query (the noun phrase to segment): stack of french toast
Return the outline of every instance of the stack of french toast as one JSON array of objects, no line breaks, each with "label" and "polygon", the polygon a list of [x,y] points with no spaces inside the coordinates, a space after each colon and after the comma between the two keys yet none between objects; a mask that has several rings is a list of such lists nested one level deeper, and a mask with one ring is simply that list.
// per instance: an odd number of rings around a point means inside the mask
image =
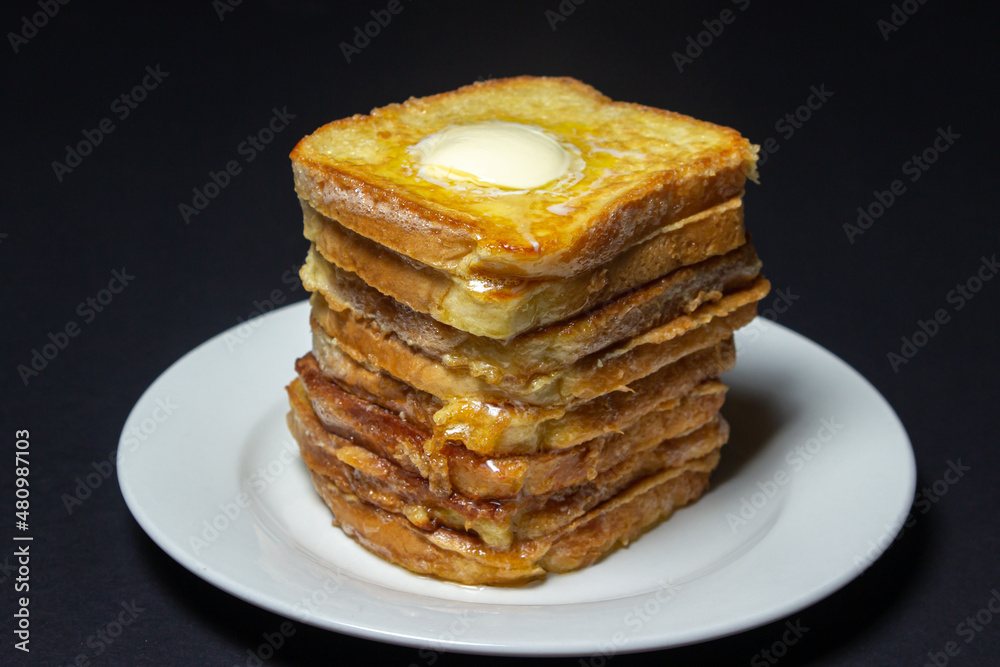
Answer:
[{"label": "stack of french toast", "polygon": [[735,364],[734,331],[751,321],[769,286],[744,229],[742,197],[746,179],[755,178],[756,149],[736,131],[663,110],[613,101],[572,78],[519,77],[484,82],[330,123],[301,141],[290,156],[310,248],[300,276],[311,295],[312,352],[296,361],[297,378],[289,387],[289,424],[317,489],[343,531],[373,553],[415,572],[466,584],[512,585],[588,566],[704,494],[730,429],[719,412],[727,390],[718,377]]}]

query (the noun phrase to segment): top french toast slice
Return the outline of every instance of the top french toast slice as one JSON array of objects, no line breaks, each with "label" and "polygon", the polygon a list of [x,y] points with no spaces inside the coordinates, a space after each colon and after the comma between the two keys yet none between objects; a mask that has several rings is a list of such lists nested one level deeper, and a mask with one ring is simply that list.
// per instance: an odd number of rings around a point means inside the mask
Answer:
[{"label": "top french toast slice", "polygon": [[[291,154],[296,189],[315,209],[357,233],[410,258],[455,275],[494,277],[564,277],[596,268],[669,224],[741,195],[747,178],[756,179],[756,148],[734,130],[664,110],[612,100],[573,78],[522,77],[479,82],[450,92],[391,105],[325,125],[300,141]],[[446,128],[492,121],[520,124],[546,134],[575,156],[571,176],[536,187],[506,188],[466,182],[454,184],[421,177],[419,159],[412,149],[422,140]]]}]

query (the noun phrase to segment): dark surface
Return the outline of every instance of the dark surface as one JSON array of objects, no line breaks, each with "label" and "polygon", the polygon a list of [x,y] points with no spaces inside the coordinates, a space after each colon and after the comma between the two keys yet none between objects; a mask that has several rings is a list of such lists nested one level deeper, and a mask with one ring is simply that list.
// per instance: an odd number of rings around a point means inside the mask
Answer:
[{"label": "dark surface", "polygon": [[[247,316],[306,252],[287,156],[297,139],[330,120],[486,78],[526,73],[576,76],[614,98],[665,107],[736,128],[758,144],[774,136],[780,147],[761,168],[762,184],[747,191],[747,222],[772,283],[800,297],[779,321],[820,343],[862,372],[894,406],[913,440],[921,489],[941,479],[951,460],[970,467],[869,571],[839,592],[794,616],[810,629],[780,664],[922,665],[953,641],[961,649],[951,665],[992,665],[1000,654],[1000,618],[966,642],[957,625],[981,609],[1000,585],[997,420],[997,310],[1000,280],[989,281],[960,311],[947,294],[1000,250],[996,212],[996,13],[979,6],[929,1],[885,40],[876,22],[891,16],[892,3],[688,3],[655,10],[602,0],[584,2],[553,30],[544,11],[558,9],[558,0],[533,4],[404,2],[402,12],[348,64],[338,45],[386,2],[337,7],[316,1],[242,3],[222,18],[206,0],[184,6],[70,2],[15,53],[7,38],[2,54],[3,120],[0,239],[2,375],[3,539],[13,536],[14,431],[31,432],[31,656],[13,650],[13,572],[4,569],[1,664],[67,665],[82,653],[95,665],[248,664],[249,652],[285,620],[225,594],[177,565],[147,538],[126,509],[113,474],[70,514],[61,498],[115,450],[123,422],[143,390],[181,354]],[[326,632],[299,624],[269,664],[491,664],[502,659],[430,654]],[[767,664],[762,655],[785,631],[781,622],[716,641],[657,653],[614,656],[613,664]],[[243,171],[188,225],[177,208],[232,158]],[[50,164],[107,116],[116,128],[60,183]],[[81,332],[25,387],[16,369],[71,320]],[[907,189],[865,233],[850,243],[843,228],[897,178]],[[736,19],[680,73],[671,56],[727,7]],[[886,357],[940,308],[951,318],[897,373]],[[267,123],[275,106],[296,116],[250,164],[237,146]],[[914,183],[901,169],[948,126],[961,137]],[[170,74],[123,120],[110,106],[157,65]],[[136,278],[89,322],[76,309],[123,268]],[[774,124],[807,100],[812,85],[834,93],[791,137]],[[132,600],[144,611],[111,645],[86,642]],[[0,28],[14,32],[38,6],[21,0],[5,4]],[[0,562],[13,560],[9,541]]]}]

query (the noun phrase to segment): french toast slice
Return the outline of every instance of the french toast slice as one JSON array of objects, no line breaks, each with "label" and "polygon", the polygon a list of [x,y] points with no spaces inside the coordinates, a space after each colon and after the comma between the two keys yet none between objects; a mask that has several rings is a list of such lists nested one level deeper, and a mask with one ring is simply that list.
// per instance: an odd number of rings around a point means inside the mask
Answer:
[{"label": "french toast slice", "polygon": [[314,356],[323,374],[366,400],[398,414],[433,435],[425,449],[434,454],[448,441],[454,441],[481,455],[494,456],[559,451],[622,429],[651,411],[671,409],[691,390],[731,369],[735,362],[735,347],[731,338],[688,355],[629,385],[625,390],[606,394],[573,406],[539,406],[507,401],[494,403],[465,398],[446,400],[414,387],[374,367],[359,363],[340,350],[335,341],[324,335],[315,337]]},{"label": "french toast slice", "polygon": [[[462,331],[505,341],[520,333],[577,315],[676,270],[734,250],[745,243],[742,200],[737,197],[669,225],[604,264],[562,279],[464,277],[450,274],[414,260],[363,237],[303,203],[304,234],[313,244],[313,264],[307,262],[300,273],[304,284],[326,282],[332,269],[353,273],[362,282],[414,310]],[[333,266],[328,270],[323,261]]]},{"label": "french toast slice", "polygon": [[728,437],[728,424],[719,416],[691,432],[633,453],[615,465],[571,487],[543,495],[522,495],[509,499],[472,500],[456,492],[445,495],[432,492],[427,481],[365,448],[327,432],[308,404],[293,398],[289,425],[300,447],[303,460],[310,469],[334,480],[339,487],[385,510],[401,514],[419,528],[429,530],[437,526],[474,533],[487,547],[509,549],[515,540],[537,538],[558,530],[638,481],[666,469],[684,466],[687,461],[704,457],[722,447]]},{"label": "french toast slice", "polygon": [[474,535],[442,527],[427,531],[420,529],[400,514],[384,510],[337,486],[333,479],[311,471],[314,486],[333,513],[333,522],[355,541],[382,558],[416,573],[469,585],[520,585],[545,577],[547,572],[568,572],[591,565],[621,546],[625,546],[677,510],[699,498],[707,488],[710,473],[718,463],[718,452],[642,480],[554,533],[539,538],[516,541],[510,549],[491,549]]},{"label": "french toast slice", "polygon": [[350,311],[335,312],[319,294],[312,297],[314,350],[324,347],[327,339],[336,339],[338,348],[355,360],[380,369],[419,389],[448,400],[466,399],[491,402],[518,401],[537,406],[568,406],[616,391],[674,361],[724,340],[755,317],[757,301],[767,293],[770,283],[759,277],[751,286],[697,307],[694,311],[548,373],[521,378],[506,376],[474,375],[464,368],[450,366],[420,352],[393,333],[381,331],[373,322]]},{"label": "french toast slice", "polygon": [[373,324],[382,334],[394,334],[409,346],[451,368],[460,368],[493,384],[499,384],[505,379],[523,382],[570,365],[591,354],[691,313],[703,304],[752,286],[759,274],[760,262],[751,244],[747,243],[734,250],[676,270],[578,316],[529,331],[503,341],[475,335],[440,322],[432,317],[414,310],[377,290],[356,275],[327,262],[313,245],[301,272],[304,288],[324,297],[329,310],[359,317]]},{"label": "french toast slice", "polygon": [[[566,277],[601,266],[616,255],[672,223],[740,195],[748,177],[756,178],[756,149],[736,131],[668,111],[612,100],[573,78],[521,77],[478,82],[454,91],[391,105],[328,124],[301,140],[291,154],[296,191],[316,210],[364,237],[419,262],[455,275],[494,277]],[[542,133],[572,158],[573,168],[565,177],[538,187],[510,188],[424,179],[414,147],[423,140],[451,127],[483,123],[510,123]]]},{"label": "french toast slice", "polygon": [[438,460],[444,465],[434,465],[424,448],[433,435],[428,429],[365,399],[323,376],[312,354],[297,360],[298,379],[289,386],[290,403],[295,411],[304,412],[307,401],[325,431],[338,439],[319,436],[314,444],[332,451],[344,442],[364,447],[382,458],[393,461],[405,470],[428,479],[432,491],[447,494],[454,492],[473,500],[515,498],[522,495],[545,495],[582,483],[620,463],[630,456],[697,429],[714,418],[724,402],[726,386],[716,380],[703,383],[664,409],[653,410],[617,432],[608,433],[568,449],[531,455],[484,456],[448,442],[438,451]]}]

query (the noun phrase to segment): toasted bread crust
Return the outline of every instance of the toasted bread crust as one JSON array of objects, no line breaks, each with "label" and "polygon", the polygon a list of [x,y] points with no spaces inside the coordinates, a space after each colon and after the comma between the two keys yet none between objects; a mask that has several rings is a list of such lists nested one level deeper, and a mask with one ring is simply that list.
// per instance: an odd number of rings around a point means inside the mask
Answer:
[{"label": "toasted bread crust", "polygon": [[494,385],[506,378],[523,382],[578,362],[581,358],[663,325],[676,318],[690,313],[702,305],[751,286],[759,274],[760,261],[748,243],[733,251],[678,270],[578,316],[529,331],[505,341],[470,334],[410,308],[372,288],[354,274],[338,269],[311,250],[302,274],[306,289],[323,295],[330,310],[367,319],[385,335],[396,335],[410,347],[452,368],[462,368],[475,376],[486,376]]},{"label": "toasted bread crust", "polygon": [[289,423],[300,446],[303,459],[310,469],[334,480],[339,487],[384,510],[402,514],[419,528],[427,530],[439,525],[476,534],[487,546],[508,549],[515,540],[533,539],[555,532],[638,481],[667,469],[683,467],[688,461],[704,457],[721,447],[728,437],[728,425],[719,417],[683,437],[662,441],[654,446],[634,453],[598,474],[571,487],[543,495],[520,495],[511,499],[473,500],[457,493],[446,494],[434,493],[426,480],[369,450],[326,432],[306,401],[295,401]]},{"label": "toasted bread crust", "polygon": [[444,324],[472,334],[505,341],[527,331],[573,317],[671,273],[728,253],[746,244],[740,203],[731,201],[689,218],[622,253],[607,265],[563,280],[538,280],[514,279],[495,281],[459,279],[427,266],[419,264],[357,235],[305,206],[304,214],[306,236],[314,242],[309,254],[310,258],[300,272],[304,284],[309,290],[319,289],[337,278],[332,274],[350,273],[373,288],[415,311],[425,313]]},{"label": "toasted bread crust", "polygon": [[547,572],[567,572],[589,566],[620,546],[626,546],[641,534],[702,495],[707,488],[709,474],[718,462],[718,454],[687,471],[664,479],[654,477],[594,509],[557,534],[523,542],[507,550],[490,549],[473,536],[444,528],[424,532],[401,515],[380,509],[339,488],[334,481],[315,472],[311,473],[315,487],[334,514],[334,524],[340,526],[346,534],[373,553],[413,572],[469,585],[520,585],[544,577]]},{"label": "toasted bread crust", "polygon": [[570,448],[605,434],[621,430],[651,411],[672,409],[686,393],[732,368],[735,362],[735,347],[731,338],[686,356],[629,385],[626,391],[609,393],[571,408],[556,406],[534,406],[521,403],[489,403],[465,399],[445,401],[374,368],[360,364],[344,353],[329,339],[318,338],[313,353],[324,375],[370,401],[387,409],[404,415],[406,419],[431,432],[436,443],[454,441],[483,456],[498,456],[514,454],[533,454]]},{"label": "toasted bread crust", "polygon": [[[354,274],[380,292],[416,311],[426,313],[443,323],[475,335],[505,340],[531,329],[572,317],[679,269],[728,253],[745,244],[742,203],[736,198],[684,219],[622,252],[609,263],[565,279],[547,280],[517,278],[493,280],[459,278],[419,263],[352,232],[335,221],[321,215],[303,202],[305,235],[314,243],[310,254],[340,269]],[[306,263],[301,272],[302,281],[310,290],[323,280],[322,268]]]},{"label": "toasted bread crust", "polygon": [[313,296],[314,336],[324,335],[336,341],[339,348],[357,361],[377,367],[417,388],[447,400],[470,399],[495,402],[520,401],[534,405],[570,406],[610,392],[623,390],[627,385],[695,351],[710,347],[731,336],[735,330],[750,322],[756,314],[756,302],[769,291],[769,282],[759,277],[751,287],[700,306],[694,311],[551,372],[521,378],[508,375],[471,375],[466,368],[449,366],[409,346],[395,334],[383,332],[372,322],[349,311],[337,312],[329,309],[321,297]]},{"label": "toasted bread crust", "polygon": [[[504,277],[565,277],[598,267],[658,229],[741,194],[748,176],[755,177],[756,149],[736,131],[668,111],[611,100],[578,81],[564,78],[521,77],[480,82],[446,93],[392,105],[326,125],[299,142],[291,154],[296,191],[317,210],[363,236],[425,264],[458,275]],[[510,120],[545,127],[586,151],[590,138],[609,147],[592,149],[593,154],[640,149],[645,157],[622,159],[621,177],[614,174],[599,183],[597,159],[586,154],[585,178],[571,197],[535,193],[504,195],[481,205],[450,196],[444,188],[406,178],[406,147],[451,124],[497,119],[498,109]],[[550,212],[548,207],[572,201],[574,211],[564,215]]]},{"label": "toasted bread crust", "polygon": [[[525,495],[549,494],[584,482],[638,452],[647,450],[662,441],[680,437],[697,429],[715,417],[724,400],[725,386],[716,381],[707,382],[693,390],[668,409],[654,410],[621,429],[565,450],[540,454],[493,457],[482,456],[462,447],[447,442],[438,455],[444,465],[436,466],[430,461],[424,445],[433,437],[431,431],[353,393],[323,376],[311,353],[295,363],[300,378],[289,387],[290,402],[296,411],[305,411],[300,405],[308,402],[325,431],[343,440],[330,438],[321,445],[334,450],[343,441],[362,446],[381,457],[395,462],[404,469],[428,479],[431,490],[446,494],[454,492],[472,499],[510,499]],[[673,460],[669,465],[678,465],[681,461]]]}]

